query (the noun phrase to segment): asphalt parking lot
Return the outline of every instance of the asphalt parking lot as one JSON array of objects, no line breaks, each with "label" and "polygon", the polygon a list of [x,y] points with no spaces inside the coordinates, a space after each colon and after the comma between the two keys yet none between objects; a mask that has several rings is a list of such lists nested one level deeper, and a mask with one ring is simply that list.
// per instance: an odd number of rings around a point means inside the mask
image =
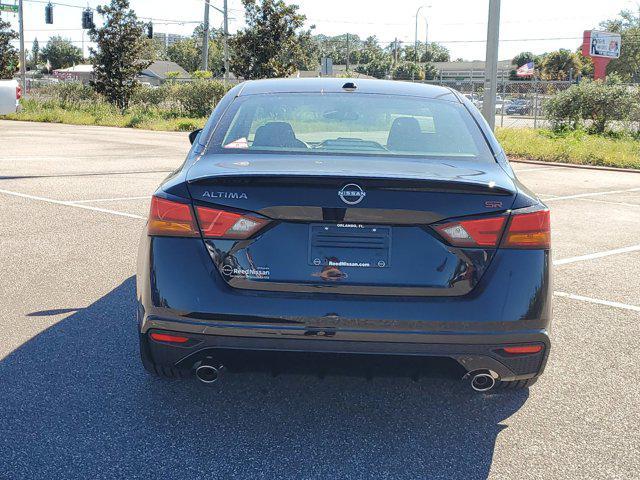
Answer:
[{"label": "asphalt parking lot", "polygon": [[182,162],[189,146],[186,134],[0,121],[0,479],[78,478],[488,478],[621,478],[639,478],[640,462],[640,174],[514,163],[520,179],[547,201],[552,210],[555,305],[552,354],[544,376],[532,389],[510,393],[475,394],[460,380],[438,372],[414,382],[405,378],[363,378],[352,376],[271,375],[258,373],[227,376],[220,386],[208,389],[193,381],[168,381],[151,377],[142,370],[138,356],[134,312],[134,282],[136,251],[152,191],[166,174]]}]

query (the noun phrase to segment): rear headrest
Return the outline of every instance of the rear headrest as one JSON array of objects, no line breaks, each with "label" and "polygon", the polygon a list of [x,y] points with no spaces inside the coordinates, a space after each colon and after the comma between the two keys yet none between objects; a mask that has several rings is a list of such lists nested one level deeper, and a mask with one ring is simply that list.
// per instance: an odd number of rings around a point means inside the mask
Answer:
[{"label": "rear headrest", "polygon": [[271,122],[257,128],[252,146],[292,147],[297,147],[299,142],[296,138],[291,125],[286,122]]},{"label": "rear headrest", "polygon": [[414,117],[400,117],[395,119],[390,129],[387,144],[389,148],[401,150],[413,150],[422,143],[422,134],[419,123]]}]

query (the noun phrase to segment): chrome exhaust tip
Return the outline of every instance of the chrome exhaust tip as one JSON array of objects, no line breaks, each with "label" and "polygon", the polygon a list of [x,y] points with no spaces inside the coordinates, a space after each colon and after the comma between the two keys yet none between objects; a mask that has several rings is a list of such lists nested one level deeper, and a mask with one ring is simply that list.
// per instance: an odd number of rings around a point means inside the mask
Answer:
[{"label": "chrome exhaust tip", "polygon": [[495,372],[488,370],[481,370],[477,371],[468,373],[465,377],[470,378],[470,384],[473,390],[479,392],[486,392],[494,388],[499,377]]},{"label": "chrome exhaust tip", "polygon": [[223,364],[215,363],[209,358],[206,358],[196,365],[195,372],[196,378],[201,382],[210,385],[215,383],[220,380],[223,374],[224,368]]}]

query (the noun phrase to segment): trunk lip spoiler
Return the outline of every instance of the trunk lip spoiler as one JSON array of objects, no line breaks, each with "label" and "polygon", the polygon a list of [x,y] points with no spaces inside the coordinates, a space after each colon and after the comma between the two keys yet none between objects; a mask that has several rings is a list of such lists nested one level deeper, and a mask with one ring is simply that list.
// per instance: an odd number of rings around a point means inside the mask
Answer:
[{"label": "trunk lip spoiler", "polygon": [[371,181],[375,182],[386,181],[401,183],[414,183],[414,185],[403,187],[385,186],[373,187],[383,190],[438,192],[445,191],[450,193],[473,194],[491,194],[503,196],[513,196],[519,192],[515,184],[511,189],[488,182],[477,182],[466,180],[438,179],[423,178],[414,176],[347,175],[343,174],[339,175],[331,173],[327,174],[309,174],[253,173],[225,174],[209,174],[187,179],[188,184],[198,184],[208,181],[223,180],[280,180],[284,183],[291,181],[292,185],[301,184],[293,181],[302,179],[313,180],[324,180],[328,182]]}]

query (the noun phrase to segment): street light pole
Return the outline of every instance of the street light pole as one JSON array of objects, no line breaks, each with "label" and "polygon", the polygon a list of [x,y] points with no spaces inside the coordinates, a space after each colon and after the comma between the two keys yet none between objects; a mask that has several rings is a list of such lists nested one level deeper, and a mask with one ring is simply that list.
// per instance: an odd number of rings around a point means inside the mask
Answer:
[{"label": "street light pole", "polygon": [[224,0],[223,27],[223,39],[224,61],[224,79],[225,85],[228,80],[229,70],[229,65],[228,42],[228,11],[227,0]]},{"label": "street light pole", "polygon": [[208,68],[208,58],[209,36],[209,0],[204,0],[205,5],[203,31],[203,37],[202,60],[202,70],[207,72]]},{"label": "street light pole", "polygon": [[[414,49],[414,60],[417,65],[419,63],[418,54],[418,17],[420,12],[422,8],[430,8],[430,5],[422,5],[416,10],[415,21],[415,26]],[[412,80],[416,79],[415,78],[415,74],[416,73],[412,72]],[[428,22],[425,17],[427,24],[428,29]]]},{"label": "street light pole", "polygon": [[24,19],[23,0],[19,0],[19,32],[20,54],[20,72],[22,87],[23,95],[26,95],[27,90],[26,79],[26,56],[24,34]]},{"label": "street light pole", "polygon": [[484,89],[484,95],[482,113],[492,130],[495,128],[495,107],[497,91],[497,69],[498,57],[499,35],[500,9],[500,0],[489,0],[489,8],[487,38],[486,49]]}]

